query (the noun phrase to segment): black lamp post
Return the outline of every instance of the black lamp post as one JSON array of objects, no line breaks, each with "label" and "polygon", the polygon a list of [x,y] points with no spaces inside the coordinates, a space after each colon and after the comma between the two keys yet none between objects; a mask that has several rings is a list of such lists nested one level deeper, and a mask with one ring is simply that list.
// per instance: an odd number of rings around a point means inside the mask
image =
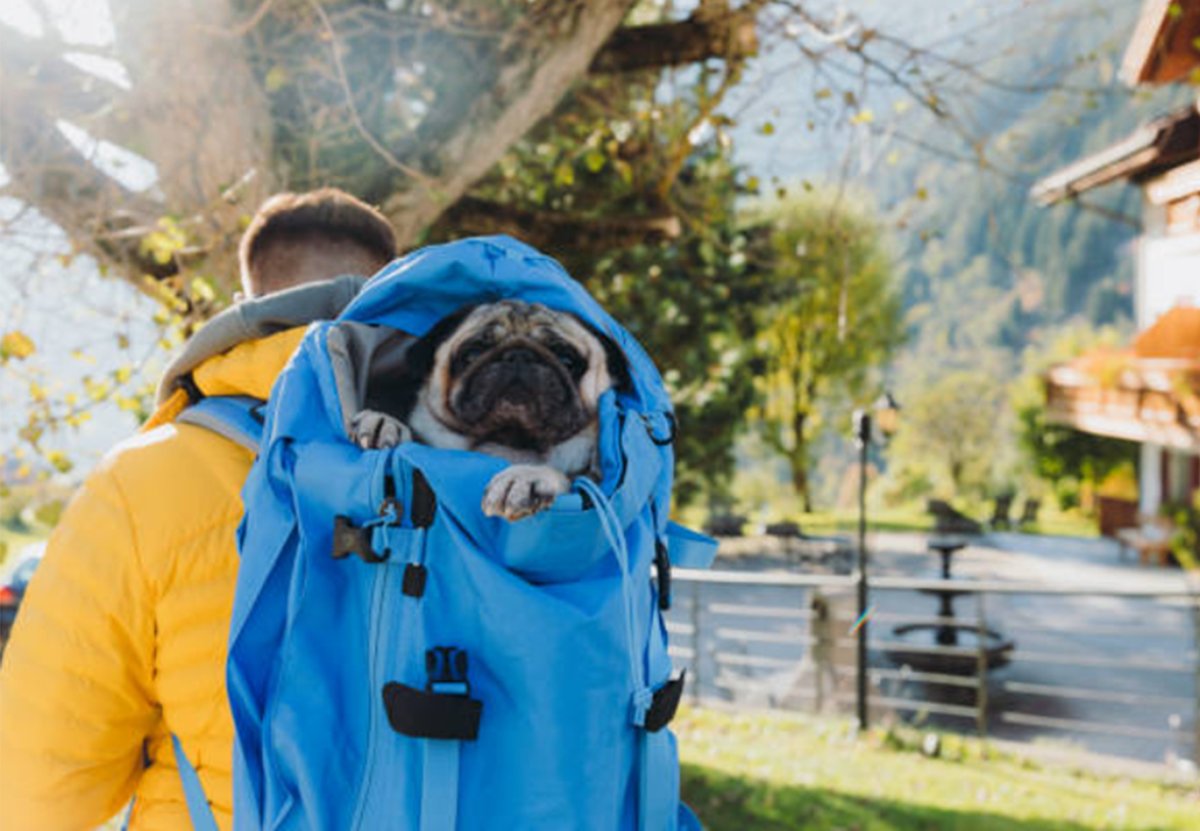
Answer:
[{"label": "black lamp post", "polygon": [[858,613],[857,630],[857,716],[860,729],[866,730],[868,724],[868,687],[867,664],[868,622],[865,618],[868,606],[866,530],[866,494],[868,455],[875,427],[886,440],[897,430],[900,407],[890,392],[885,392],[872,406],[870,410],[862,409],[855,411],[853,415],[855,437],[859,452],[859,518],[857,564],[857,609]]}]

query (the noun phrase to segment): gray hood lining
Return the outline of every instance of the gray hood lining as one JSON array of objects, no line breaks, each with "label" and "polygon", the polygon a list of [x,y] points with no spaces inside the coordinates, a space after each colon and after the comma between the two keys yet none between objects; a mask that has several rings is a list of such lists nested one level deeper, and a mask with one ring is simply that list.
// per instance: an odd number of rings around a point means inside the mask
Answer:
[{"label": "gray hood lining", "polygon": [[210,320],[186,343],[182,351],[169,364],[159,385],[157,399],[160,405],[181,385],[182,379],[209,358],[222,354],[244,342],[265,337],[316,321],[335,319],[367,282],[367,278],[355,275],[344,275],[331,280],[306,284],[258,298],[243,301],[227,309]]}]

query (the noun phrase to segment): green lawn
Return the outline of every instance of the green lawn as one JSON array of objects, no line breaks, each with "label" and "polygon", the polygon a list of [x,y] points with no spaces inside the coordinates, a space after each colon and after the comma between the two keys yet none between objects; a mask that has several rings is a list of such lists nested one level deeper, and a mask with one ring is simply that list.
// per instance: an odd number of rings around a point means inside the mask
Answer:
[{"label": "green lawn", "polygon": [[859,739],[850,723],[785,714],[732,714],[720,711],[687,709],[673,723],[680,740],[684,798],[699,815],[707,831],[881,831],[888,828],[903,831],[1073,831],[1081,829],[1200,829],[1200,790],[1125,780],[1098,778],[1065,770],[1043,769],[1031,763],[991,753],[977,741],[944,736],[942,758],[929,759],[880,730]]}]

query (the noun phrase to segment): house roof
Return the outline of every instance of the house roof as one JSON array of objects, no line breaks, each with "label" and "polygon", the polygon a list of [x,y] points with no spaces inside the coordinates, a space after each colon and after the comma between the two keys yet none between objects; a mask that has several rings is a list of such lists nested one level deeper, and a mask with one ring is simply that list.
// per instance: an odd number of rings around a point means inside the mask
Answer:
[{"label": "house roof", "polygon": [[1156,322],[1139,334],[1133,343],[1132,352],[1138,359],[1172,359],[1200,363],[1200,307],[1180,305],[1174,307],[1159,317]]},{"label": "house roof", "polygon": [[1129,85],[1169,83],[1183,78],[1200,65],[1200,52],[1195,47],[1195,41],[1200,35],[1200,0],[1144,0],[1134,32],[1126,51],[1120,72],[1122,80]]},{"label": "house roof", "polygon": [[1047,176],[1035,183],[1030,192],[1031,197],[1040,205],[1049,205],[1083,192],[1122,179],[1141,181],[1178,166],[1200,158],[1200,101],[1159,118],[1139,128],[1125,139]]}]

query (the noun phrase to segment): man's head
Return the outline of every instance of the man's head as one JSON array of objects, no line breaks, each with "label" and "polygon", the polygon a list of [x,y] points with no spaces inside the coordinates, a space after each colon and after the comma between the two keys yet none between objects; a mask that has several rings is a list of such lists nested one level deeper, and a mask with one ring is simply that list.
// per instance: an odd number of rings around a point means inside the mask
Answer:
[{"label": "man's head", "polygon": [[345,274],[370,275],[396,257],[396,244],[393,229],[381,213],[337,188],[324,188],[302,194],[282,193],[269,198],[260,208],[242,237],[239,254],[243,290],[248,297],[260,296],[306,283],[329,279]]}]

